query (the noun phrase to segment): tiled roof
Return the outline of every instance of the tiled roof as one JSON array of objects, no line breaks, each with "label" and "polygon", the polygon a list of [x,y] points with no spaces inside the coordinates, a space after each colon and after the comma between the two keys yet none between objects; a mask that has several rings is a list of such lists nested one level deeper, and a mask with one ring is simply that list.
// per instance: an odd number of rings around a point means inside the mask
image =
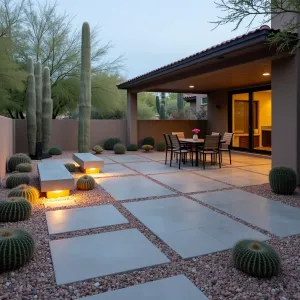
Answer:
[{"label": "tiled roof", "polygon": [[144,74],[131,79],[118,85],[119,87],[125,84],[128,84],[138,79],[141,79],[159,71],[163,71],[163,70],[176,65],[179,64],[183,63],[188,60],[197,56],[202,55],[212,50],[215,50],[222,47],[223,46],[239,40],[261,32],[268,34],[272,32],[276,32],[276,30],[272,29],[268,26],[267,25],[263,25],[258,29],[251,31],[247,33],[225,41],[221,43],[194,54],[180,60],[176,61],[164,66],[146,73]]},{"label": "tiled roof", "polygon": [[196,97],[196,94],[184,94],[184,99],[187,99]]}]

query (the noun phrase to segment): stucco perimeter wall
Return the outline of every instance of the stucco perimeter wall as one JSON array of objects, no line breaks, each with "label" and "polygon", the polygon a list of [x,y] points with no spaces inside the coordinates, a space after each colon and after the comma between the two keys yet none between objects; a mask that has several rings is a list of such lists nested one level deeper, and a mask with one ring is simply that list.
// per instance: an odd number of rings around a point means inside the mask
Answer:
[{"label": "stucco perimeter wall", "polygon": [[[52,120],[52,129],[51,146],[59,146],[63,150],[75,150],[79,147],[77,146],[78,140],[78,120]],[[105,139],[111,137],[117,137],[126,142],[126,120],[91,120],[91,124],[90,133],[91,131],[90,141],[91,147],[95,145],[100,143],[102,146]],[[27,152],[27,137],[26,120],[16,120],[16,152]]]},{"label": "stucco perimeter wall", "polygon": [[218,132],[222,134],[222,136],[224,132],[228,131],[228,91],[226,90],[220,90],[222,91],[217,91],[209,93],[208,96],[208,108],[207,123],[207,127],[208,133],[214,132]]},{"label": "stucco perimeter wall", "polygon": [[14,123],[15,125],[14,120],[4,117],[0,116],[0,135],[1,139],[0,146],[0,175],[1,179],[5,176],[6,172],[6,162],[9,157],[14,153],[14,138],[15,134]]},{"label": "stucco perimeter wall", "polygon": [[192,138],[192,129],[196,128],[200,129],[200,137],[204,137],[207,132],[207,120],[138,120],[138,142],[140,143],[146,137],[150,136],[154,138],[156,142],[164,141],[163,133],[180,132],[184,132],[186,138]]}]

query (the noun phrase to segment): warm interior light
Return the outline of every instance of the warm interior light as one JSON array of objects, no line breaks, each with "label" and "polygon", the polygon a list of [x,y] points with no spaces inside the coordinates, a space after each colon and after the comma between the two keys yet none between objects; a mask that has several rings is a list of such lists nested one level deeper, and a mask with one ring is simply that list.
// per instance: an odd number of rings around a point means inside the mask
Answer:
[{"label": "warm interior light", "polygon": [[189,88],[194,88],[194,86],[192,85],[190,85]]},{"label": "warm interior light", "polygon": [[83,173],[88,174],[95,174],[100,173],[100,168],[90,168],[86,169],[80,168]]},{"label": "warm interior light", "polygon": [[270,73],[266,72],[267,73],[263,73],[263,76],[270,76]]},{"label": "warm interior light", "polygon": [[70,195],[70,191],[68,190],[57,190],[53,191],[49,191],[45,194],[47,194],[47,198],[52,198],[65,197]]}]

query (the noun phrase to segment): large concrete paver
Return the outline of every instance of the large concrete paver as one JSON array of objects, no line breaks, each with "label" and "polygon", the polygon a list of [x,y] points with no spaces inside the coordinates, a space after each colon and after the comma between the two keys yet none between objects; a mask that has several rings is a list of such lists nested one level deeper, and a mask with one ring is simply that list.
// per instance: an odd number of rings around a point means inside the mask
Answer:
[{"label": "large concrete paver", "polygon": [[269,164],[265,165],[257,165],[253,166],[241,167],[241,169],[248,171],[250,171],[266,175],[269,175],[271,169],[271,165]]},{"label": "large concrete paver", "polygon": [[108,156],[108,158],[113,160],[119,163],[137,162],[151,161],[145,157],[142,157],[138,155],[110,155],[112,156]]},{"label": "large concrete paver", "polygon": [[161,264],[168,263],[169,259],[136,229],[128,229],[124,230],[104,233],[64,239],[50,241],[50,247],[55,274],[57,284],[65,284],[84,280],[92,278],[115,274]]},{"label": "large concrete paver", "polygon": [[175,167],[171,167],[168,165],[163,164],[158,162],[152,162],[154,161],[150,162],[146,162],[132,163],[128,163],[127,165],[132,168],[143,174],[147,174],[145,175],[152,174],[164,173],[177,172],[181,172],[183,171]]},{"label": "large concrete paver", "polygon": [[177,276],[168,278],[146,283],[134,286],[101,294],[84,298],[80,300],[204,300],[208,299],[198,288],[183,275],[179,275]]},{"label": "large concrete paver", "polygon": [[131,176],[127,177],[105,178],[100,178],[95,181],[100,185],[110,194],[118,201],[141,198],[151,197],[158,196],[163,196],[175,194],[175,193],[164,187],[154,182],[149,179],[142,176]]},{"label": "large concrete paver", "polygon": [[232,215],[281,237],[288,236],[300,233],[300,208],[293,207],[280,202],[271,200],[242,190],[235,189],[221,192],[211,192],[204,194],[193,195],[193,197],[197,199]]},{"label": "large concrete paver", "polygon": [[182,197],[168,198],[138,202],[134,202],[123,204],[126,208],[147,227],[180,255],[184,258],[188,258],[215,252],[231,248],[237,241],[243,238],[250,238],[261,240],[268,240],[267,236],[208,208],[192,200]]},{"label": "large concrete paver", "polygon": [[181,192],[185,193],[198,192],[214,190],[226,188],[231,187],[223,183],[194,174],[190,172],[186,172],[182,173],[178,173],[153,175],[150,176],[150,177],[159,181],[166,185],[167,185]]},{"label": "large concrete paver", "polygon": [[93,228],[108,226],[121,224],[128,223],[127,219],[112,205],[104,205],[100,206],[86,207],[81,208],[67,209],[62,210],[50,211],[46,212],[46,216],[49,234],[55,234]]}]

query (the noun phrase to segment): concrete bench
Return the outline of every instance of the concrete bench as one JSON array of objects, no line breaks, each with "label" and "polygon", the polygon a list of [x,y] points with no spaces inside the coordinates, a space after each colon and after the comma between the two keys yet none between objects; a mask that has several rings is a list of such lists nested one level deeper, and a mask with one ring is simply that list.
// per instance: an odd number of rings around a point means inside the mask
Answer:
[{"label": "concrete bench", "polygon": [[104,160],[90,153],[73,153],[73,160],[80,165],[80,167],[81,171],[87,174],[99,173],[104,166]]},{"label": "concrete bench", "polygon": [[75,189],[75,181],[73,177],[70,173],[65,167],[63,163],[59,161],[55,161],[47,160],[49,161],[38,162],[38,170],[40,181],[41,188],[41,192],[47,192],[47,198],[55,198],[60,197],[69,196],[71,190]]}]

